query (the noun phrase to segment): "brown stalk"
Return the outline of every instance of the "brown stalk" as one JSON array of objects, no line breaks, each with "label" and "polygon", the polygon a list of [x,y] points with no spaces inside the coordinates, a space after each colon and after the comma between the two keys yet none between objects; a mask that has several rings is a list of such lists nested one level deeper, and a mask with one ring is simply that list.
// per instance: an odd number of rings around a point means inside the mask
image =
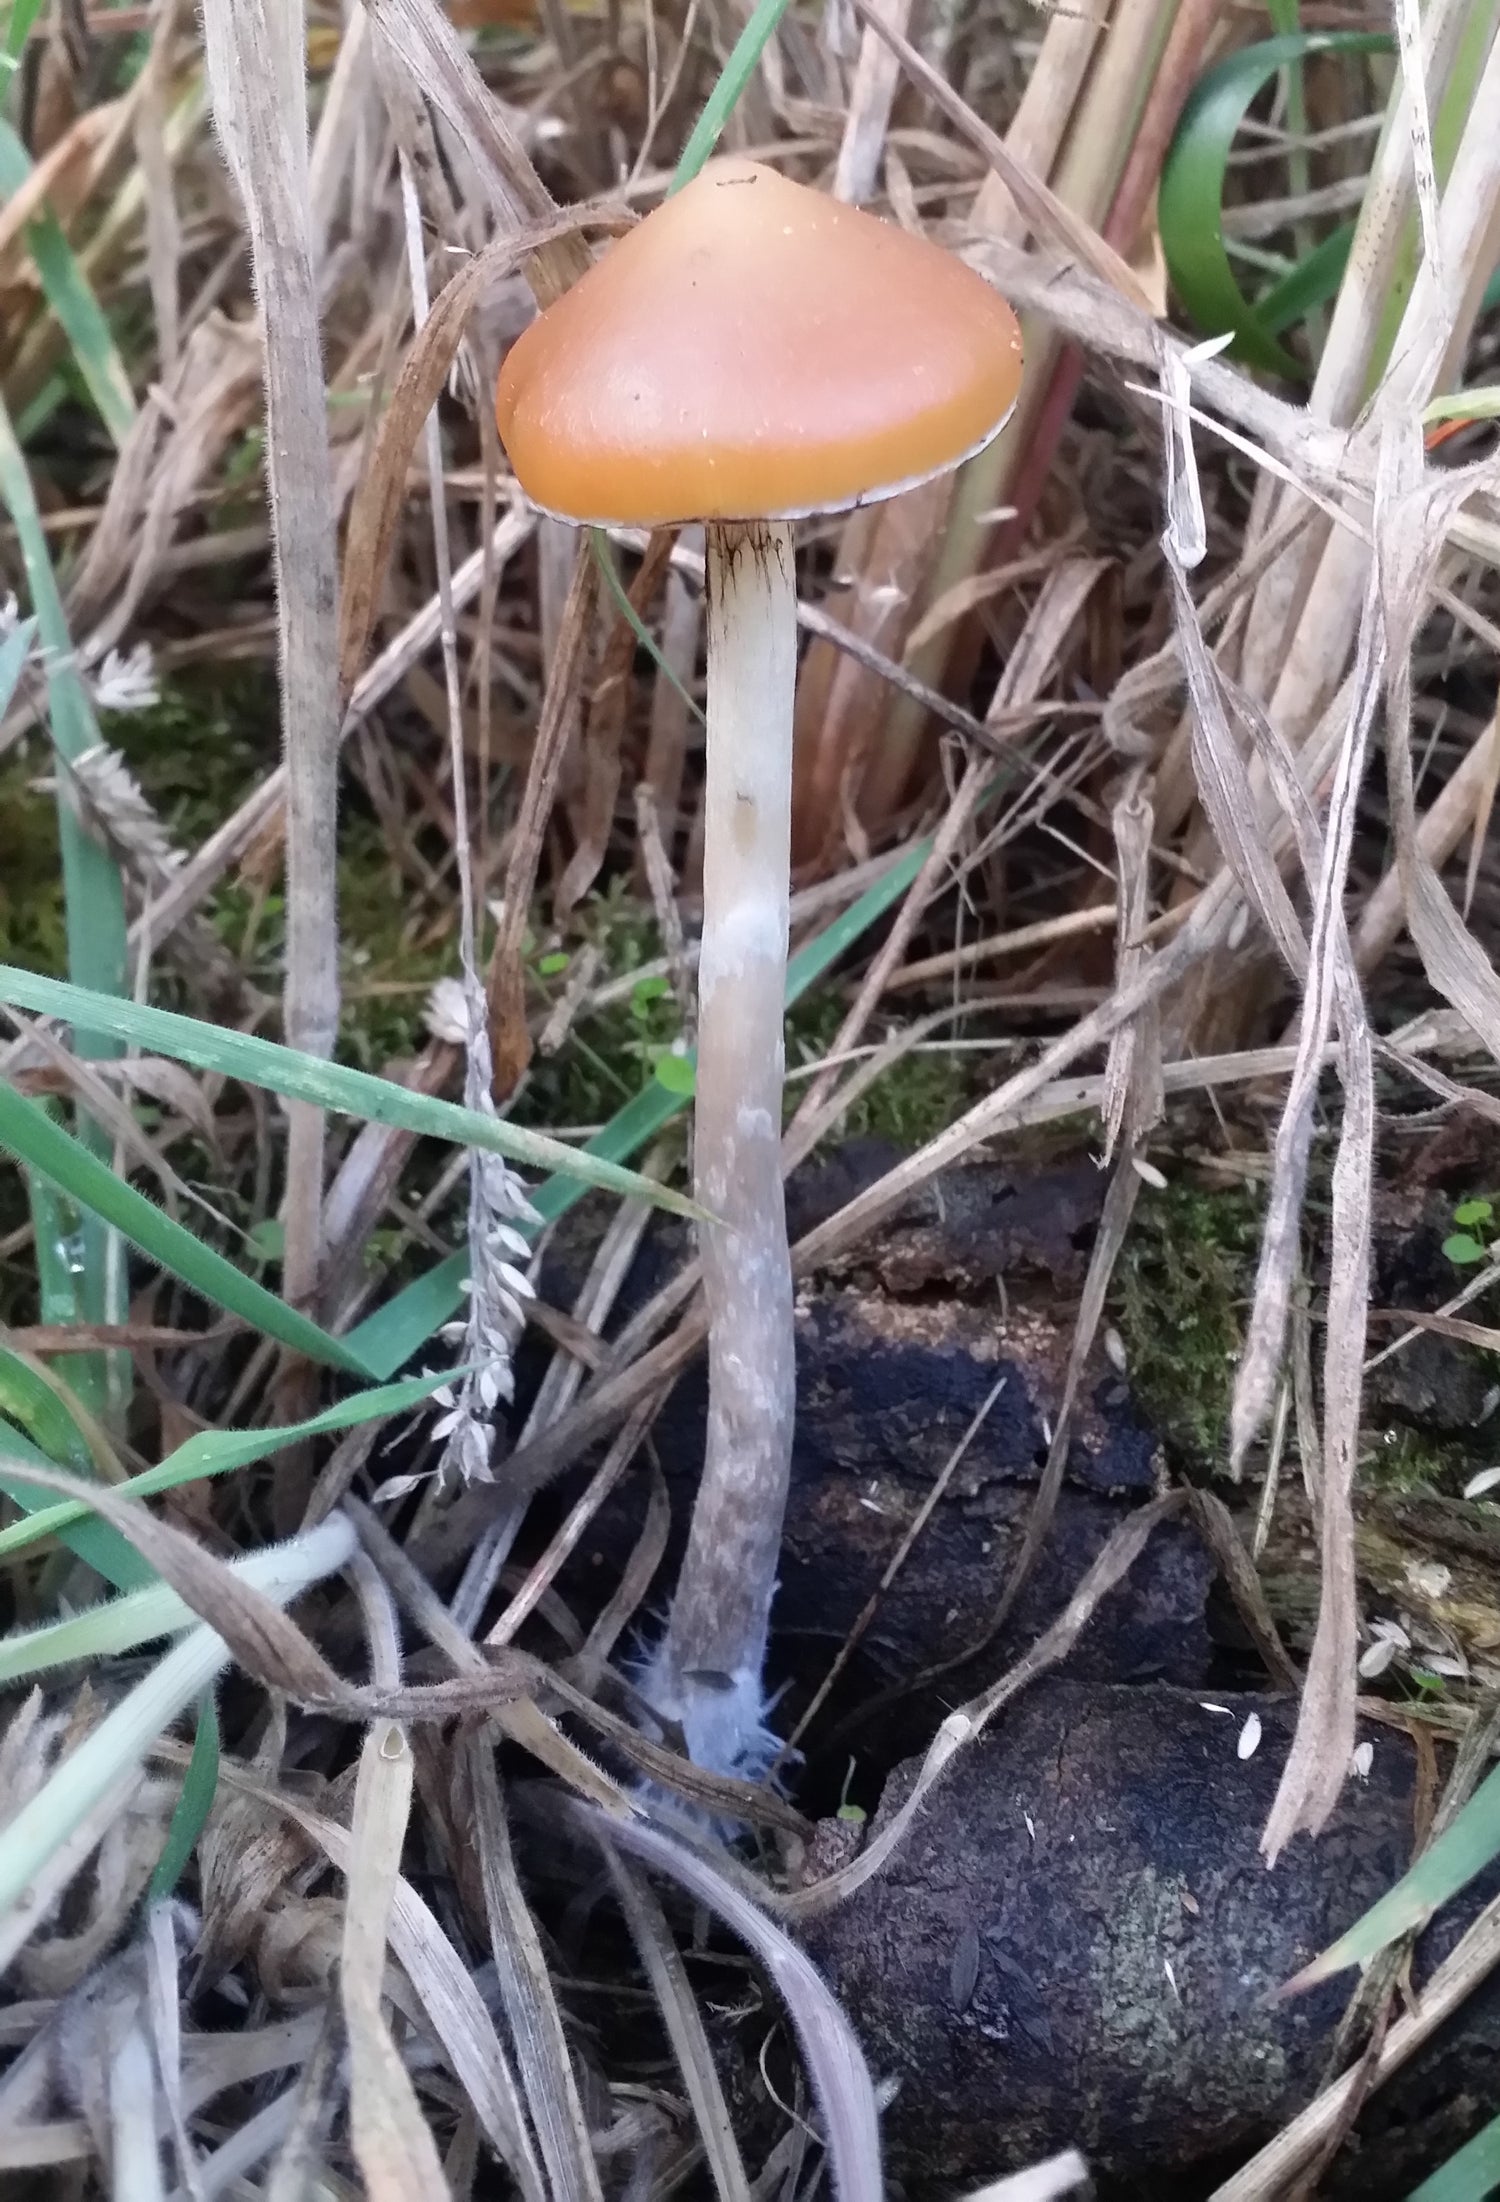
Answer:
[{"label": "brown stalk", "polygon": [[[1141,305],[1150,304],[1123,256],[1134,244],[1140,217],[1119,235],[1107,235],[1106,224],[1127,156],[1154,81],[1159,51],[1180,0],[1118,0],[1079,97],[1068,138],[1051,177],[1056,203],[1099,248],[1086,262]],[[915,609],[919,611],[971,576],[982,564],[994,531],[993,512],[1016,503],[1017,471],[1042,434],[1059,358],[1057,335],[1045,321],[1023,314],[1027,369],[1016,413],[1002,434],[961,471],[937,557]],[[870,786],[872,804],[897,800],[919,757],[926,728],[915,710],[899,704],[888,713],[880,742],[880,764]],[[911,669],[932,685],[962,693],[978,656],[973,623],[958,636],[947,636],[907,655]],[[1018,530],[1005,537],[1010,546],[1020,541]]]},{"label": "brown stalk", "polygon": [[[308,192],[306,87],[301,7],[272,22],[265,0],[210,0],[204,11],[205,52],[220,138],[245,208],[265,326],[266,464],[272,515],[280,642],[283,745],[288,772],[286,976],[282,1019],[288,1044],[313,1057],[331,1055],[338,1025],[337,800],[338,695],[336,678],[337,576],[334,542],[335,513]],[[311,1306],[319,1287],[325,1120],[316,1107],[289,1103],[283,1291],[292,1305]]]},{"label": "brown stalk", "polygon": [[[854,798],[887,704],[876,681],[817,644],[808,651],[798,683],[792,850],[799,865],[825,861],[842,836],[845,800]],[[946,479],[852,516],[841,534],[834,575],[852,577],[827,608],[845,629],[889,658],[899,659],[918,598],[920,577],[952,501],[952,483]],[[1040,177],[1050,174],[1098,34],[1098,24],[1086,15],[1061,10],[1050,17],[1037,61],[1005,143],[1013,159]],[[983,232],[1023,241],[1027,228],[1006,185],[992,172],[982,186],[973,221]],[[899,61],[905,57],[881,35],[891,25],[866,24],[865,43],[884,46]]]},{"label": "brown stalk", "polygon": [[578,545],[571,586],[504,877],[502,914],[492,952],[487,985],[496,1102],[501,1104],[513,1090],[530,1060],[531,1044],[525,1013],[525,981],[522,950],[540,858],[566,750],[576,726],[587,639],[599,584],[598,567],[585,540]]},{"label": "brown stalk", "polygon": [[[1219,0],[1179,0],[1177,13],[1150,84],[1142,114],[1102,232],[1107,242],[1126,255],[1132,250],[1151,209],[1163,161],[1183,105],[1203,68],[1205,51],[1220,18]],[[1053,465],[1059,441],[1070,419],[1086,365],[1086,351],[1077,343],[1068,343],[1056,359],[1043,404],[1009,485],[1007,502],[1014,507],[1014,517],[1001,524],[980,555],[996,562],[1016,554]],[[962,692],[962,676],[950,669],[950,677]]]}]

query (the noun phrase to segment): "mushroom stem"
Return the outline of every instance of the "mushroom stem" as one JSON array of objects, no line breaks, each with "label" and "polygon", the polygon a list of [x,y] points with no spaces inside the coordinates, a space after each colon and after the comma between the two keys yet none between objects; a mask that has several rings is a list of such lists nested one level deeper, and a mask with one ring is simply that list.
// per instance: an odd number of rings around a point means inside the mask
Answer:
[{"label": "mushroom stem", "polygon": [[722,1772],[763,1772],[774,1744],[764,1725],[763,1665],[789,1479],[795,1400],[793,1297],[780,1158],[797,608],[792,529],[777,523],[718,524],[707,529],[707,719],[703,919],[695,1122],[695,1196],[720,1221],[700,1228],[700,1248],[709,1321],[709,1401],[705,1463],[667,1633],[644,1680],[646,1693],[661,1713],[680,1722],[693,1761]]}]

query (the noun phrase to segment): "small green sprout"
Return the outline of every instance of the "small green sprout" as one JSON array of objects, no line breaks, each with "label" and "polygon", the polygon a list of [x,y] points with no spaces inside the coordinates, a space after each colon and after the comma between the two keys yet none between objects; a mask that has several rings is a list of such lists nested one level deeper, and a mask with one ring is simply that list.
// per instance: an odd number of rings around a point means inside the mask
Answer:
[{"label": "small green sprout", "polygon": [[1474,1266],[1488,1259],[1491,1253],[1494,1206],[1489,1198],[1471,1197],[1458,1204],[1453,1211],[1453,1221],[1458,1228],[1441,1242],[1443,1255],[1456,1266]]}]

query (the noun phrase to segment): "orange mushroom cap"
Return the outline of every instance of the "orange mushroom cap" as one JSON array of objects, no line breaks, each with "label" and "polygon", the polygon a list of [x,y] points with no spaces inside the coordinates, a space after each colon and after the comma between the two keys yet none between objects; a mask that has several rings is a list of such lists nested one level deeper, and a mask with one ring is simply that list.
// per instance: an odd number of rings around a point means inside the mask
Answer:
[{"label": "orange mushroom cap", "polygon": [[1010,413],[1021,381],[1021,334],[1011,309],[977,274],[934,244],[744,160],[719,159],[626,235],[519,338],[503,363],[496,394],[497,423],[518,481],[536,505],[576,522],[647,525],[694,520],[780,519],[844,509],[946,471],[989,440]]}]

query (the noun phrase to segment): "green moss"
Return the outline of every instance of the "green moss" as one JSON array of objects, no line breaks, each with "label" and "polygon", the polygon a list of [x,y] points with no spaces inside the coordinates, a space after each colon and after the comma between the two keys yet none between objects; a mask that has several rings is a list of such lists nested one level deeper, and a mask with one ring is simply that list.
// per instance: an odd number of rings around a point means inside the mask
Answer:
[{"label": "green moss", "polygon": [[[536,1126],[601,1123],[640,1091],[651,1075],[656,1059],[680,1040],[681,1021],[670,983],[655,975],[642,978],[626,998],[580,1017],[555,1057],[535,1056],[520,1116]],[[628,880],[619,877],[585,901],[574,915],[567,937],[560,942],[550,937],[529,943],[529,974],[533,1001],[556,1000],[566,990],[573,958],[588,946],[599,950],[596,986],[638,971],[661,956],[662,948],[653,912],[632,894]]]},{"label": "green moss", "polygon": [[1115,1275],[1112,1314],[1126,1347],[1133,1388],[1144,1411],[1182,1466],[1199,1469],[1215,1465],[1222,1457],[1232,1381],[1242,1342],[1242,1314],[1252,1290],[1259,1235],[1259,1194],[1239,1187],[1210,1190],[1174,1183],[1164,1191],[1144,1190]]},{"label": "green moss", "polygon": [[[838,1136],[887,1139],[904,1146],[919,1147],[948,1127],[976,1099],[979,1086],[975,1065],[984,1059],[976,1052],[946,1050],[910,1051],[899,1058],[849,1111]],[[832,1047],[847,1007],[839,993],[823,988],[798,1003],[787,1020],[787,1057],[789,1068],[818,1061]],[[798,1105],[807,1080],[795,1077],[788,1086],[788,1112]]]},{"label": "green moss", "polygon": [[1450,1493],[1460,1489],[1475,1465],[1472,1441],[1467,1445],[1459,1441],[1443,1443],[1414,1428],[1393,1424],[1377,1432],[1366,1432],[1359,1464],[1359,1481],[1362,1488],[1389,1493],[1437,1492]]},{"label": "green moss", "polygon": [[53,798],[34,787],[46,769],[29,744],[0,764],[0,960],[58,975],[64,974],[66,959],[64,912]]},{"label": "green moss", "polygon": [[279,710],[274,670],[266,664],[232,664],[184,670],[162,683],[159,701],[147,710],[101,716],[102,739],[121,752],[176,843],[185,850],[195,848],[227,818],[277,760],[279,752]]}]

